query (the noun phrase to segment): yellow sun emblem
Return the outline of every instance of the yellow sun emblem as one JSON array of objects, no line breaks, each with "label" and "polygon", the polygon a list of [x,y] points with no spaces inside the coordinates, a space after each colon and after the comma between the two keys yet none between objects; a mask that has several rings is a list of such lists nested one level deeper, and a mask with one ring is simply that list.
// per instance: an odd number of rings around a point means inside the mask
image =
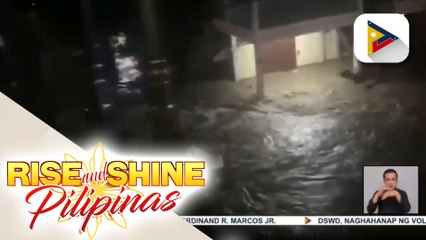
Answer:
[{"label": "yellow sun emblem", "polygon": [[[99,180],[97,181],[91,181],[85,182],[83,181],[81,186],[76,187],[72,190],[75,194],[70,194],[71,190],[66,193],[72,195],[71,199],[73,203],[68,207],[72,207],[77,203],[75,202],[81,195],[86,186],[95,191],[93,194],[89,195],[92,203],[97,197],[108,196],[115,200],[121,188],[112,186],[105,181]],[[120,228],[127,229],[128,225],[123,213],[112,214],[108,211],[106,211],[101,215],[92,217],[92,224],[87,225],[85,233],[86,232],[90,240],[94,239],[98,231],[99,227],[104,220],[111,221]],[[88,176],[92,174],[104,172],[107,162],[105,155],[105,150],[102,144],[100,142],[95,148],[92,156],[87,164],[83,162],[81,171],[83,176]],[[72,155],[65,153],[64,158],[65,161],[79,161]],[[122,186],[127,189],[135,192],[143,196],[141,192],[128,186]],[[57,222],[65,222],[73,218],[72,217],[64,218],[59,217]],[[79,233],[83,234],[81,228]],[[125,162],[129,162],[133,160],[128,160]],[[55,192],[60,193],[54,190],[51,190]]]}]

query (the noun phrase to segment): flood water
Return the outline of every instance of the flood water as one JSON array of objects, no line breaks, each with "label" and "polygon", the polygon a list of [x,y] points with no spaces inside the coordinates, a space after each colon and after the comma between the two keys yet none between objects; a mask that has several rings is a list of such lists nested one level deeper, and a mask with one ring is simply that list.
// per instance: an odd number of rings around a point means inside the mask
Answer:
[{"label": "flood water", "polygon": [[[226,167],[217,171],[216,187],[212,190],[206,193],[202,199],[188,205],[196,205],[187,209],[186,215],[235,215],[239,216],[272,215],[300,215],[362,215],[364,211],[363,200],[363,165],[409,165],[420,166],[420,184],[426,180],[422,177],[425,153],[425,129],[424,118],[420,115],[391,105],[388,109],[376,110],[350,111],[351,107],[346,105],[340,112],[335,109],[319,112],[315,109],[282,109],[275,107],[273,101],[266,104],[258,104],[251,110],[226,109],[204,109],[192,115],[200,115],[190,125],[195,126],[189,134],[191,139],[201,146],[208,146],[211,152],[220,152]],[[204,227],[203,230],[225,238],[226,233],[234,233],[241,237],[232,239],[282,239],[283,234],[290,237],[333,237],[352,236],[354,229],[340,228],[332,231],[328,228],[256,228],[212,228]]]}]

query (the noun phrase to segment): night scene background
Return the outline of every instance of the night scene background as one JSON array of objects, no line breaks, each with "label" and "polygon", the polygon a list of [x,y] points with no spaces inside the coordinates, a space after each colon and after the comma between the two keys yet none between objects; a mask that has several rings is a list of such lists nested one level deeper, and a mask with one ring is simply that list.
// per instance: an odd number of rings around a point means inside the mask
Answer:
[{"label": "night scene background", "polygon": [[[61,133],[80,145],[89,137],[107,138],[120,149],[188,149],[210,154],[221,166],[215,170],[214,188],[179,213],[183,215],[280,215],[359,215],[363,214],[362,165],[419,165],[419,214],[425,214],[425,193],[421,188],[425,185],[426,110],[426,2],[421,0],[394,1],[382,0],[267,0],[261,1],[239,0],[0,0],[0,91],[8,96]],[[403,12],[410,23],[410,56],[401,64],[363,64],[353,59],[353,20],[363,12]],[[421,228],[406,227],[400,228],[343,227],[198,227],[213,239],[233,239],[354,238],[379,235],[391,238],[422,237]]]}]

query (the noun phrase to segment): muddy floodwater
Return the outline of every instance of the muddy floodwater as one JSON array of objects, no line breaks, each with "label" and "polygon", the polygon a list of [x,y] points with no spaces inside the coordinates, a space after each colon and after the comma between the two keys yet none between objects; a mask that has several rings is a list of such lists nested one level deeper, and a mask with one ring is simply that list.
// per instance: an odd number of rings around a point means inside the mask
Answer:
[{"label": "muddy floodwater", "polygon": [[[239,107],[197,108],[190,110],[181,110],[179,114],[187,140],[213,154],[224,163],[225,167],[215,170],[212,188],[206,191],[183,211],[183,215],[235,215],[239,216],[274,215],[360,215],[364,214],[363,185],[363,165],[386,165],[391,166],[404,165],[419,166],[420,187],[425,180],[422,176],[425,156],[426,137],[425,106],[420,90],[423,84],[390,84],[377,86],[372,89],[362,86],[366,98],[350,101],[340,98],[338,92],[342,90],[336,87],[336,93],[323,94],[320,101],[312,93],[297,92]],[[380,229],[368,228],[349,228],[255,227],[247,228],[239,227],[202,227],[203,231],[218,239],[281,239],[285,237],[337,238],[355,236],[361,237],[373,234]],[[403,236],[405,231],[395,231],[395,236]],[[418,90],[407,92],[409,88]],[[420,190],[420,201],[423,194]]]}]

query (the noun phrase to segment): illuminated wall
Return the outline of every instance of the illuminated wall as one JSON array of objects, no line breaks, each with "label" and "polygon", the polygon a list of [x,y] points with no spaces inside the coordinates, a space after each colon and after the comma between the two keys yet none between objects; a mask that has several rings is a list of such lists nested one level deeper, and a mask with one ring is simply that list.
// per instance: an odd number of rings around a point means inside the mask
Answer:
[{"label": "illuminated wall", "polygon": [[333,31],[319,32],[312,33],[296,36],[296,58],[297,66],[302,66],[322,62],[326,60],[335,59],[339,57],[339,43],[338,36],[336,30],[331,30]]},{"label": "illuminated wall", "polygon": [[[296,62],[298,67],[316,63],[320,63],[329,60],[339,58],[340,54],[339,49],[339,42],[338,35],[336,30],[332,30],[330,31],[318,32],[297,36],[295,38],[295,42]],[[238,43],[236,36],[231,36],[232,44],[233,60],[235,76],[235,80],[238,81],[244,79],[255,77],[256,73],[254,46],[252,43]],[[266,56],[265,61],[278,58],[270,58]],[[262,54],[276,54],[275,52],[267,53],[263,51]],[[288,57],[295,57],[293,56],[285,56]],[[265,62],[264,65],[269,64]]]},{"label": "illuminated wall", "polygon": [[328,31],[324,33],[325,45],[325,59],[328,60],[335,59],[340,57],[340,53],[339,48],[340,50],[339,42],[339,38],[336,30],[334,29],[335,30]]},{"label": "illuminated wall", "polygon": [[316,32],[312,33],[296,36],[295,40],[296,46],[296,60],[297,66],[302,66],[315,63],[324,62],[324,40],[322,32]]},{"label": "illuminated wall", "polygon": [[256,70],[254,54],[254,46],[252,43],[248,43],[240,45],[237,42],[237,38],[231,35],[232,44],[233,60],[234,66],[235,78],[237,81],[243,79],[255,77],[256,74]]}]

